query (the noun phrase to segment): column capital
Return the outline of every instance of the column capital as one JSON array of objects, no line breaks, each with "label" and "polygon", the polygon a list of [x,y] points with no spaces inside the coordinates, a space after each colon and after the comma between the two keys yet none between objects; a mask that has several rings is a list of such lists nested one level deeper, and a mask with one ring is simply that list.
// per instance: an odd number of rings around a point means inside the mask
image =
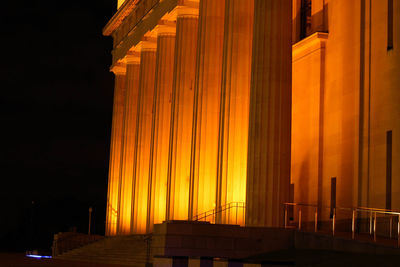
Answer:
[{"label": "column capital", "polygon": [[143,52],[144,51],[155,51],[157,47],[157,40],[155,37],[151,36],[144,36],[137,46],[139,50],[139,51]]},{"label": "column capital", "polygon": [[193,17],[198,18],[199,14],[199,8],[194,6],[178,6],[176,7],[177,13],[177,17]]},{"label": "column capital", "polygon": [[[131,59],[131,62],[134,61],[138,61],[133,57],[139,57],[139,62],[140,60],[140,53],[143,51],[155,51],[157,47],[157,38],[156,31],[153,29],[152,31],[147,33],[146,35],[142,37],[140,42],[129,50],[125,56],[124,60],[127,62],[127,61]],[[130,64],[134,64],[135,63],[130,63]]]},{"label": "column capital", "polygon": [[124,59],[127,65],[128,64],[140,64],[140,53],[137,51],[128,51],[128,52],[125,57]]},{"label": "column capital", "polygon": [[195,8],[199,8],[199,4],[200,0],[178,0],[178,1],[177,5],[179,6],[183,6]]},{"label": "column capital", "polygon": [[176,33],[176,24],[175,22],[165,21],[160,21],[158,25],[156,26],[157,36],[164,35],[175,35]]},{"label": "column capital", "polygon": [[116,63],[110,67],[110,71],[114,73],[116,75],[125,75],[126,73],[126,64],[122,62],[118,62]]}]

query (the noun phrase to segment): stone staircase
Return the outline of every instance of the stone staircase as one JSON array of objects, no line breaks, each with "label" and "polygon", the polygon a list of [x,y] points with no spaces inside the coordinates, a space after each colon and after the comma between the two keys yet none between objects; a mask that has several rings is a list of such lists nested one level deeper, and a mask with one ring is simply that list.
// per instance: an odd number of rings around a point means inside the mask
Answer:
[{"label": "stone staircase", "polygon": [[147,242],[144,235],[133,235],[129,236],[125,236],[109,237],[79,248],[68,251],[60,255],[56,256],[57,259],[90,262],[97,262],[102,263],[123,265],[139,267],[143,267],[146,265],[147,253]]}]

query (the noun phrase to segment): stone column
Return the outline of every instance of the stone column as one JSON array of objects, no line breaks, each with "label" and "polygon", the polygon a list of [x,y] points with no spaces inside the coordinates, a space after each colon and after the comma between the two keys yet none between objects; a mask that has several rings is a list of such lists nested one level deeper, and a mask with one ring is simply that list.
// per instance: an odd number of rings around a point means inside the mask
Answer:
[{"label": "stone column", "polygon": [[140,53],[131,53],[126,56],[126,88],[123,133],[123,142],[122,149],[123,149],[121,161],[121,172],[120,191],[118,234],[131,234],[131,219],[133,196],[133,172],[136,130],[137,109],[138,103],[139,80],[140,60]]},{"label": "stone column", "polygon": [[224,28],[224,21],[225,1],[205,0],[200,1],[198,42],[196,66],[195,101],[194,128],[192,147],[191,184],[190,207],[190,215],[195,215],[213,209],[216,205],[217,164],[218,160],[219,120],[221,89],[221,80]]},{"label": "stone column", "polygon": [[123,132],[124,106],[126,69],[125,65],[120,64],[113,67],[111,70],[115,75],[114,101],[113,106],[112,126],[110,150],[109,173],[107,205],[106,235],[115,235],[117,232],[117,221],[118,213],[119,193],[120,171],[122,140]]},{"label": "stone column", "polygon": [[137,134],[135,143],[136,151],[134,158],[135,165],[134,166],[135,175],[134,180],[134,196],[133,219],[133,233],[140,234],[146,233],[149,186],[150,153],[151,149],[151,133],[153,106],[155,72],[156,58],[156,42],[143,41],[139,44],[141,51],[141,58],[139,80],[139,93],[138,98],[139,103],[137,112],[138,116],[136,130],[137,128]]},{"label": "stone column", "polygon": [[[248,140],[248,132],[250,89],[252,45],[253,27],[254,0],[227,0],[225,10],[225,25],[222,73],[220,124],[218,170],[217,199],[217,207],[222,206],[234,202],[240,202],[245,203],[246,197],[247,158]],[[239,208],[220,214],[218,219],[220,223],[224,223],[231,222],[240,224],[244,224],[243,209]]]},{"label": "stone column", "polygon": [[192,131],[195,75],[196,65],[197,30],[198,28],[198,8],[194,7],[190,8],[183,6],[177,6],[176,42],[176,47],[172,93],[172,106],[168,170],[167,211],[166,220],[186,220],[188,217],[189,193],[190,162]]},{"label": "stone column", "polygon": [[147,228],[151,233],[154,223],[161,223],[165,220],[166,210],[166,202],[168,161],[169,139],[170,131],[171,107],[175,46],[175,26],[160,25],[156,27],[157,35],[157,45],[156,64],[154,96],[152,130],[151,148],[151,163],[150,184],[151,192],[148,207],[148,223]]},{"label": "stone column", "polygon": [[283,224],[283,208],[281,204],[288,201],[290,180],[291,106],[291,12],[292,0],[255,0],[254,29],[251,85],[249,131],[247,193],[246,224],[250,226],[279,226]]}]

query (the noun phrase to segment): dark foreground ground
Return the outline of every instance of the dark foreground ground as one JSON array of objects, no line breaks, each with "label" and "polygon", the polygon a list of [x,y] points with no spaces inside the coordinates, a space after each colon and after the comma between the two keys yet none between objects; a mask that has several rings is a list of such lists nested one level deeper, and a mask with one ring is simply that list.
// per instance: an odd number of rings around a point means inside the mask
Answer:
[{"label": "dark foreground ground", "polygon": [[[396,267],[400,266],[400,256],[390,256],[376,255],[360,254],[344,253],[325,251],[314,251],[308,250],[306,251],[283,251],[262,256],[258,259],[264,262],[263,266],[285,267],[294,266],[330,267],[353,267],[360,266],[365,267],[369,266],[386,267]],[[20,253],[0,253],[0,267],[127,267],[123,265],[106,264],[85,262],[69,261],[54,259],[39,259],[29,258]]]},{"label": "dark foreground ground", "polygon": [[84,262],[70,261],[61,260],[55,259],[39,259],[29,258],[24,255],[26,254],[16,253],[0,253],[0,267],[57,267],[115,267],[122,267],[122,265],[105,264]]},{"label": "dark foreground ground", "polygon": [[257,256],[249,259],[258,262],[264,262],[263,266],[292,266],[332,267],[400,267],[400,255],[380,255],[356,253],[349,253],[332,251],[316,250],[286,250]]}]

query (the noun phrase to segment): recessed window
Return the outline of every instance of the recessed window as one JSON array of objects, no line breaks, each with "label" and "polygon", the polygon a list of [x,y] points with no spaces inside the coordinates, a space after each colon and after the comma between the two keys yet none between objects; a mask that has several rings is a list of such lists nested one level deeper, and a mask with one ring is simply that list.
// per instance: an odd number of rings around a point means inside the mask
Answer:
[{"label": "recessed window", "polygon": [[387,131],[386,136],[386,209],[391,209],[392,207],[392,131]]},{"label": "recessed window", "polygon": [[393,48],[393,0],[388,0],[388,13],[387,32],[388,37],[387,42],[387,50],[392,50]]},{"label": "recessed window", "polygon": [[312,0],[301,0],[300,20],[300,39],[303,39],[310,35],[312,31],[311,25],[312,19]]},{"label": "recessed window", "polygon": [[336,177],[332,177],[331,180],[331,196],[330,213],[330,218],[333,218],[334,212],[335,214],[336,204]]}]

